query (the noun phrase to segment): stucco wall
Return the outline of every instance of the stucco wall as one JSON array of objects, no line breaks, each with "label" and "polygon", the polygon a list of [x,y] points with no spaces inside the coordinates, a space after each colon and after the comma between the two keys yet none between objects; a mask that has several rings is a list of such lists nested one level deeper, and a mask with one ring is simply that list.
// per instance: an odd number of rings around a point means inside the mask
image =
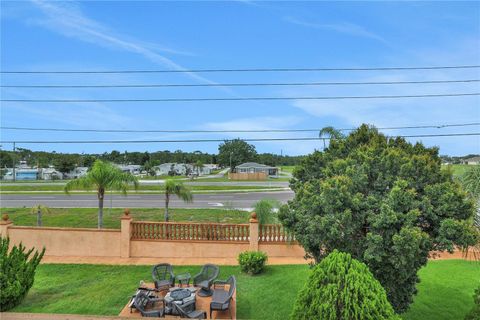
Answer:
[{"label": "stucco wall", "polygon": [[302,258],[305,256],[305,252],[303,248],[299,245],[295,243],[296,244],[277,243],[279,244],[266,244],[259,242],[259,250],[267,253],[268,257],[287,257],[296,258],[294,257]]},{"label": "stucco wall", "polygon": [[171,258],[182,258],[186,257],[193,258],[206,258],[210,257],[215,258],[228,258],[237,257],[240,252],[245,251],[249,249],[249,242],[241,243],[223,242],[219,241],[215,242],[211,241],[161,241],[139,240],[131,240],[130,255],[132,257],[148,257]]},{"label": "stucco wall", "polygon": [[120,257],[120,230],[107,230],[68,228],[51,228],[21,227],[13,226],[8,229],[8,233],[13,245],[21,242],[28,248],[34,247],[38,249],[46,247],[46,256],[97,256]]}]

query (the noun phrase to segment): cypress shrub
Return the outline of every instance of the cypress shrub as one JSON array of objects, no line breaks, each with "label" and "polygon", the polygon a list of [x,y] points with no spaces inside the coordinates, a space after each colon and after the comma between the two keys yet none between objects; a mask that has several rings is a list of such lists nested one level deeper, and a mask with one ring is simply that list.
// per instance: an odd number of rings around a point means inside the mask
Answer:
[{"label": "cypress shrub", "polygon": [[39,253],[37,250],[30,259],[30,257],[36,248],[33,248],[27,251],[25,247],[21,244],[14,246],[9,251],[9,245],[10,241],[8,237],[7,238],[1,237],[0,240],[0,311],[6,311],[14,307],[20,303],[26,295],[33,284],[34,280],[35,271],[45,252],[45,248]]},{"label": "cypress shrub", "polygon": [[468,314],[466,315],[465,320],[476,320],[480,319],[480,285],[475,291],[473,296],[474,300],[474,306]]},{"label": "cypress shrub", "polygon": [[395,313],[387,298],[385,290],[372,274],[365,264],[352,258],[350,254],[335,250],[314,267],[305,286],[299,293],[290,319],[326,319],[330,320],[373,319],[377,320],[386,319],[400,319]]}]

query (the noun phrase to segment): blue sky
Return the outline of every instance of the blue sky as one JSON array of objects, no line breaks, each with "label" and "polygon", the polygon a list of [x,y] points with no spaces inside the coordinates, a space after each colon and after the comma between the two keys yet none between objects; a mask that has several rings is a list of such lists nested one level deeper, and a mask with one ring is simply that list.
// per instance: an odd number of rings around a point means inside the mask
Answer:
[{"label": "blue sky", "polygon": [[[476,2],[229,2],[112,2],[48,2],[32,1],[1,2],[1,70],[89,70],[231,68],[360,67],[398,66],[480,65],[480,4]],[[365,122],[380,127],[480,122],[480,97],[469,97],[385,100],[284,101],[140,103],[84,103],[72,104],[3,102],[1,106],[1,125],[6,126],[45,127],[87,129],[279,129],[335,127],[350,128]],[[2,84],[84,84],[189,83],[360,81],[395,81],[480,79],[480,69],[459,70],[405,71],[261,73],[214,73],[75,75],[2,75]],[[302,87],[97,89],[1,89],[3,99],[97,99],[199,97],[398,95],[480,91],[478,83],[448,84]],[[68,133],[1,131],[2,140],[81,140],[227,138],[241,137],[252,138],[316,136],[316,133],[184,134]],[[145,145],[18,145],[36,150],[79,152],[178,150],[216,152],[218,143],[172,144],[157,143]],[[480,137],[423,138],[425,145],[439,146],[442,154],[459,155],[480,152]],[[255,142],[258,151],[295,155],[308,153],[323,145],[317,141],[297,142]],[[385,130],[391,135],[479,132],[480,127],[420,130]],[[1,148],[12,148],[7,143]]]}]

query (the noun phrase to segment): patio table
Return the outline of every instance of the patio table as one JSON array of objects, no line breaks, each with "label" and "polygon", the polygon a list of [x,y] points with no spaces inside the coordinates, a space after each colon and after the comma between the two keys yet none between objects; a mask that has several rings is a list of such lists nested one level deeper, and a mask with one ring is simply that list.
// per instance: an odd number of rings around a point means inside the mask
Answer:
[{"label": "patio table", "polygon": [[178,282],[179,287],[183,287],[183,285],[186,285],[188,287],[190,282],[191,276],[191,274],[187,272],[187,273],[180,274],[175,277],[175,278]]}]

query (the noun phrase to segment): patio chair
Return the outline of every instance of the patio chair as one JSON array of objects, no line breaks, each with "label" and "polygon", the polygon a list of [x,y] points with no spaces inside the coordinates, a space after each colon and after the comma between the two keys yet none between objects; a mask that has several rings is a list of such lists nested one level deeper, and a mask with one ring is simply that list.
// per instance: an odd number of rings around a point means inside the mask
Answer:
[{"label": "patio chair", "polygon": [[[142,291],[135,296],[134,301],[134,305],[137,310],[141,313],[142,317],[164,317],[165,313],[165,303],[163,298],[150,298],[146,292]],[[158,302],[162,302],[163,307],[159,309],[146,309],[151,306],[153,306]]]},{"label": "patio chair", "polygon": [[219,273],[219,268],[217,265],[209,264],[205,264],[199,274],[195,275],[193,279],[193,285],[196,286],[201,287],[201,290],[197,294],[202,297],[211,296],[213,292],[210,287],[212,286],[213,282],[217,277]]},{"label": "patio chair", "polygon": [[173,306],[176,311],[180,317],[180,318],[199,319],[207,319],[207,315],[206,311],[200,310],[194,310],[189,312],[185,309],[192,304],[195,304],[195,301],[192,301],[191,303],[183,305],[178,305],[180,304],[173,303]]},{"label": "patio chair", "polygon": [[164,264],[159,264],[154,266],[152,270],[152,276],[155,284],[155,288],[158,289],[167,289],[174,286],[175,276],[174,277],[173,269],[171,265],[166,263],[162,263]]},{"label": "patio chair", "polygon": [[[234,293],[236,289],[236,280],[234,276],[230,276],[226,281],[219,280],[215,281],[213,285],[214,287],[212,300],[210,304],[210,319],[212,319],[212,311],[222,311],[229,310],[230,316],[232,318],[231,308],[231,303]],[[229,285],[228,291],[225,289],[226,285]]]}]

